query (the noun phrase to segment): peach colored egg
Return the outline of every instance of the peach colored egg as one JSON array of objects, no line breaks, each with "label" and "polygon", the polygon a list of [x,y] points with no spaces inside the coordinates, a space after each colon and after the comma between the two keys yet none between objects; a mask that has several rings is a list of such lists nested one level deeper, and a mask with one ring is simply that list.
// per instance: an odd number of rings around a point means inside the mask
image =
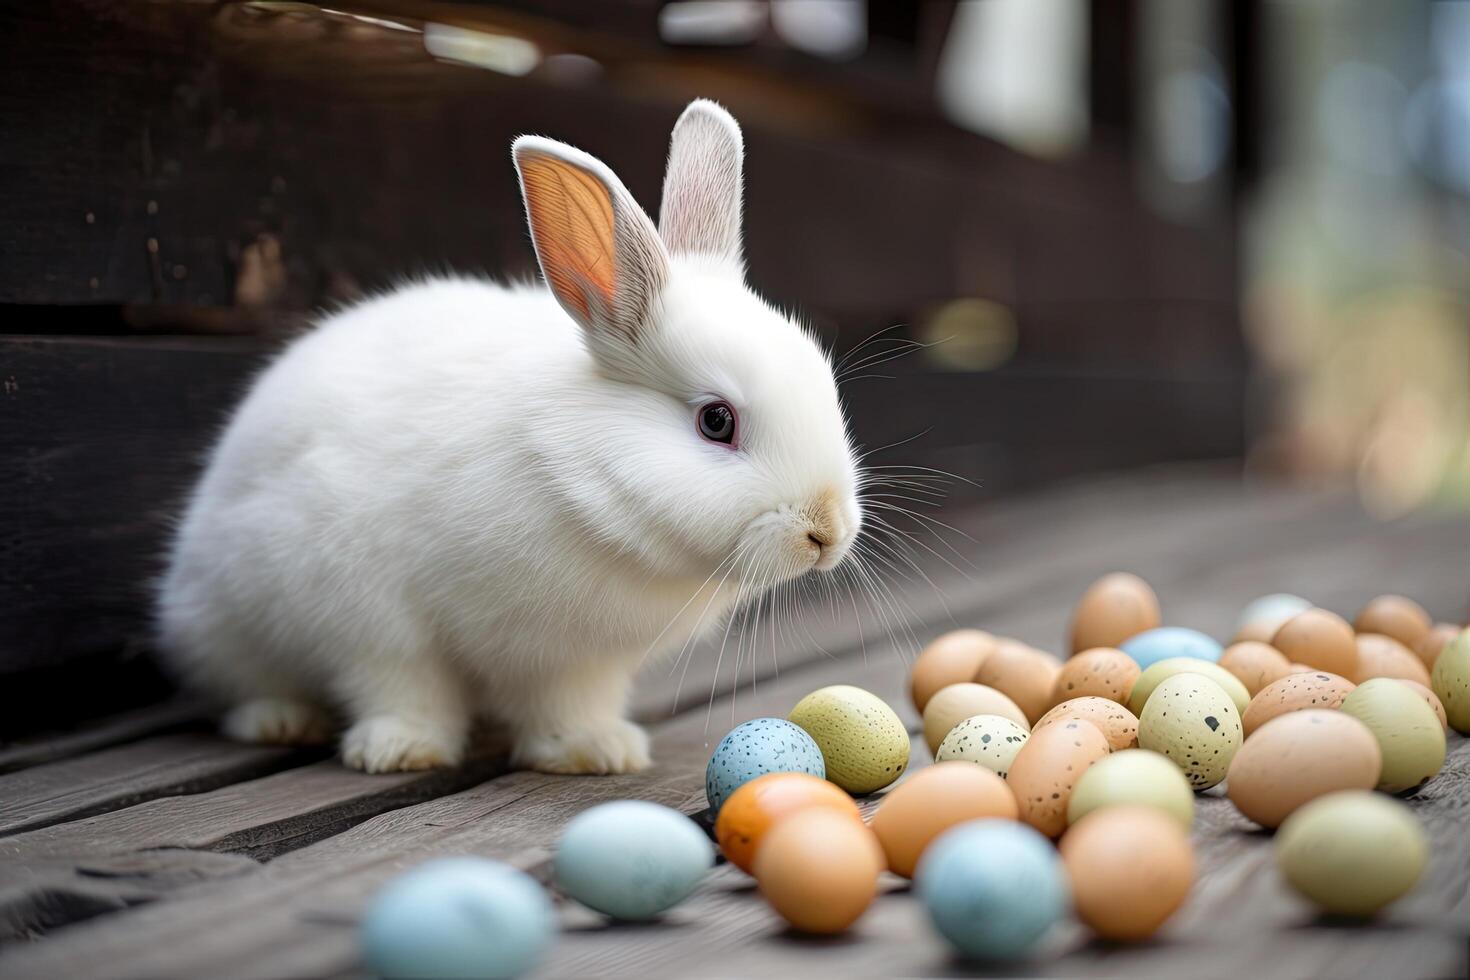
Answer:
[{"label": "peach colored egg", "polygon": [[1060,842],[1060,852],[1072,884],[1073,902],[1079,918],[1099,936],[1116,941],[1140,941],[1154,934],[1187,900],[1195,877],[1195,860],[1188,834],[1169,815],[1149,806],[1121,805],[1089,813],[1070,829]]},{"label": "peach colored egg", "polygon": [[1051,694],[1060,670],[1056,660],[1048,654],[1014,641],[1009,642],[1001,641],[994,652],[982,663],[974,678],[977,683],[991,687],[1007,695],[1024,712],[1028,725],[1032,724],[1051,707]]},{"label": "peach colored egg", "polygon": [[1372,790],[1379,781],[1383,758],[1375,735],[1358,719],[1337,710],[1309,709],[1283,714],[1258,727],[1232,759],[1227,778],[1228,796],[1245,816],[1266,828],[1278,827],[1293,811],[1322,795],[1344,789]]},{"label": "peach colored egg", "polygon": [[977,683],[968,682],[946,686],[930,698],[923,713],[923,725],[925,740],[932,754],[936,752],[946,736],[959,722],[977,715],[997,715],[1012,720],[1029,732],[1030,724],[1025,713],[1013,700],[995,688]]},{"label": "peach colored egg", "polygon": [[1382,634],[1364,632],[1357,635],[1356,642],[1358,653],[1358,673],[1352,679],[1356,684],[1375,677],[1387,677],[1413,681],[1428,686],[1430,679],[1429,671],[1415,654],[1399,640]]},{"label": "peach colored egg", "polygon": [[852,798],[833,783],[804,773],[779,772],[763,775],[742,785],[727,799],[721,808],[715,824],[716,840],[722,852],[732,864],[747,872],[751,871],[756,853],[770,829],[795,813],[810,808],[826,809],[861,825],[861,814]]},{"label": "peach colored egg", "polygon": [[1412,680],[1401,679],[1403,683],[1415,690],[1426,702],[1439,718],[1443,726],[1448,729],[1448,721],[1446,712],[1441,701],[1431,688]]},{"label": "peach colored egg", "polygon": [[1033,732],[1065,718],[1078,718],[1091,722],[1104,734],[1113,752],[1138,746],[1138,718],[1127,708],[1107,698],[1088,696],[1068,700],[1059,704],[1046,713],[1033,727]]},{"label": "peach colored egg", "polygon": [[1289,661],[1302,663],[1319,670],[1350,678],[1357,674],[1357,652],[1354,630],[1344,619],[1327,610],[1313,608],[1297,615],[1281,626],[1271,641],[1271,645],[1285,656]]},{"label": "peach colored egg", "polygon": [[1374,633],[1389,636],[1410,649],[1423,638],[1433,627],[1433,621],[1425,609],[1412,599],[1396,595],[1383,595],[1373,599],[1360,611],[1353,624],[1358,633]]},{"label": "peach colored egg", "polygon": [[1251,701],[1242,717],[1243,734],[1248,738],[1258,728],[1272,719],[1291,712],[1308,709],[1336,709],[1355,688],[1355,684],[1343,677],[1326,671],[1314,670],[1291,674],[1263,688]]},{"label": "peach colored egg", "polygon": [[799,931],[817,934],[830,934],[844,931],[864,913],[876,895],[879,876],[885,864],[883,851],[872,831],[863,824],[829,810],[813,809],[796,813],[772,828],[755,858],[754,871],[762,895],[789,924]]},{"label": "peach colored egg", "polygon": [[1292,672],[1292,666],[1285,656],[1265,642],[1248,640],[1234,643],[1222,653],[1218,665],[1233,674],[1245,687],[1250,696],[1254,697],[1261,689]]},{"label": "peach colored egg", "polygon": [[1105,735],[1092,723],[1078,718],[1065,718],[1034,732],[1012,762],[1007,781],[1017,800],[1020,818],[1043,834],[1056,838],[1066,827],[1066,814],[1071,793],[1077,781],[1092,763],[1109,754],[1111,750]]},{"label": "peach colored egg", "polygon": [[1133,686],[1142,671],[1135,660],[1119,650],[1104,647],[1090,649],[1074,655],[1062,664],[1054,685],[1051,699],[1053,704],[1080,697],[1101,697],[1126,705]]},{"label": "peach colored egg", "polygon": [[951,684],[972,681],[983,659],[995,648],[995,638],[989,633],[974,629],[961,629],[946,633],[932,641],[917,657],[911,669],[910,695],[916,710],[922,713],[930,697],[939,690]]},{"label": "peach colored egg", "polygon": [[1005,780],[985,767],[962,761],[939,762],[914,773],[885,795],[869,826],[886,853],[888,869],[903,877],[911,877],[924,850],[934,838],[954,825],[970,820],[990,817],[1015,820],[1019,817],[1017,803]]},{"label": "peach colored egg", "polygon": [[1305,673],[1311,672],[1315,669],[1303,663],[1291,662],[1288,666],[1288,674]]},{"label": "peach colored egg", "polygon": [[1412,647],[1413,651],[1431,671],[1440,655],[1446,645],[1456,637],[1465,628],[1454,624],[1438,623]]},{"label": "peach colored egg", "polygon": [[1071,654],[1099,647],[1115,647],[1130,637],[1162,624],[1159,602],[1152,588],[1141,577],[1128,573],[1119,572],[1106,575],[1096,581],[1086,590],[1074,611],[1071,632]]}]

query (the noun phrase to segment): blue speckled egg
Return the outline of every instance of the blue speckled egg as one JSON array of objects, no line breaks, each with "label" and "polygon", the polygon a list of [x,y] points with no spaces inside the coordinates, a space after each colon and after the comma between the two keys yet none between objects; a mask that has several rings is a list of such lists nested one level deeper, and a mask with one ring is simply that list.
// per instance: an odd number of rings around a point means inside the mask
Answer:
[{"label": "blue speckled egg", "polygon": [[595,806],[572,819],[564,830],[554,861],[555,884],[566,894],[593,909],[619,920],[649,920],[689,896],[714,863],[713,843],[687,815],[648,801],[625,800]]},{"label": "blue speckled egg", "polygon": [[937,931],[961,954],[972,959],[1010,960],[1026,954],[1066,912],[1070,902],[1070,889],[1061,859],[1050,841],[1028,825],[1005,819],[982,819],[961,824],[945,832],[930,845],[919,862],[915,876],[916,888]]},{"label": "blue speckled egg", "polygon": [[374,975],[387,978],[434,977],[471,978],[508,978],[523,974],[541,957],[555,932],[552,906],[542,887],[529,876],[505,864],[480,858],[465,857],[431,860],[389,882],[372,900],[361,923],[360,941],[365,964]]},{"label": "blue speckled egg", "polygon": [[1145,631],[1126,640],[1118,647],[1135,660],[1141,668],[1146,669],[1158,661],[1175,657],[1188,657],[1213,662],[1218,661],[1223,651],[1222,645],[1210,637],[1193,629],[1165,626]]},{"label": "blue speckled egg", "polygon": [[819,746],[805,730],[786,719],[767,717],[744,722],[728,733],[717,746],[707,766],[705,787],[710,808],[717,813],[725,800],[743,784],[759,776],[773,772],[800,772],[826,779],[824,759]]}]

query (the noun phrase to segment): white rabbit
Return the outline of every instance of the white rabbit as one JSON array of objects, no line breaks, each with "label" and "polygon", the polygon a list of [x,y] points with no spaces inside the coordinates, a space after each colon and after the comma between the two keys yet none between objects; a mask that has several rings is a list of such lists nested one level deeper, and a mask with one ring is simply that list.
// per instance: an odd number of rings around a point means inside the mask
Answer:
[{"label": "white rabbit", "polygon": [[721,107],[701,99],[685,109],[673,132],[658,230],[603,163],[562,143],[523,135],[512,148],[545,288],[450,278],[413,285],[330,316],[265,370],[228,425],[181,521],[159,597],[160,645],[188,678],[230,701],[225,731],[242,740],[291,743],[325,740],[336,711],[349,722],[340,746],[347,765],[373,772],[455,765],[478,715],[510,726],[516,763],[549,772],[635,772],[649,762],[647,736],[624,716],[630,681],[645,656],[672,650],[772,584],[840,563],[861,527],[857,468],[827,358],[806,332],[745,287],[740,236],[743,147],[738,125]]}]

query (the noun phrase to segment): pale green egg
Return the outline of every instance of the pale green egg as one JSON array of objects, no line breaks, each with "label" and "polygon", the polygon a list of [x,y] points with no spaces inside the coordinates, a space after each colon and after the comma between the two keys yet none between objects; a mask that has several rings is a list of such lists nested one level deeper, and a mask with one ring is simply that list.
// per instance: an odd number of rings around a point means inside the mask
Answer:
[{"label": "pale green egg", "polygon": [[1207,789],[1221,782],[1242,742],[1240,714],[1229,695],[1214,681],[1198,673],[1175,673],[1162,681],[1150,696],[1141,713],[1139,727],[1139,746],[1168,756],[1196,792]]},{"label": "pale green egg", "polygon": [[1086,770],[1075,786],[1069,800],[1067,815],[1069,826],[1095,810],[1114,805],[1144,805],[1160,809],[1176,820],[1187,832],[1192,826],[1195,808],[1194,793],[1180,769],[1167,757],[1157,752],[1143,749],[1126,749],[1100,759]]},{"label": "pale green egg", "polygon": [[1420,694],[1401,681],[1389,678],[1374,678],[1361,683],[1344,699],[1339,710],[1355,717],[1371,731],[1382,752],[1382,767],[1378,789],[1391,794],[1418,786],[1438,773],[1445,760],[1446,746],[1444,731],[1437,715]]},{"label": "pale green egg", "polygon": [[1363,790],[1347,790],[1328,794],[1301,807],[1284,821],[1276,834],[1276,859],[1283,876],[1294,889],[1329,913],[1352,916],[1369,916],[1409,891],[1420,878],[1428,859],[1428,844],[1422,827],[1407,805],[1380,794]]},{"label": "pale green egg", "polygon": [[1445,709],[1449,726],[1461,734],[1470,734],[1470,628],[1462,631],[1444,647],[1434,665],[1431,681],[1433,690]]},{"label": "pale green egg", "polygon": [[935,755],[935,762],[954,760],[973,762],[987,768],[1006,779],[1012,762],[1029,737],[1028,731],[1011,719],[996,715],[981,714],[962,720],[946,735]]},{"label": "pale green egg", "polygon": [[892,783],[902,774],[909,760],[910,737],[902,721],[889,705],[868,691],[850,685],[835,685],[820,689],[804,697],[789,714],[788,719],[806,731],[820,748],[825,762],[827,779],[852,794],[871,793]]},{"label": "pale green egg", "polygon": [[1211,679],[1223,689],[1235,706],[1239,714],[1243,715],[1251,699],[1248,691],[1238,678],[1217,664],[1191,657],[1174,657],[1156,662],[1143,671],[1131,690],[1128,707],[1136,715],[1140,715],[1149,697],[1163,680],[1181,672],[1196,673]]}]

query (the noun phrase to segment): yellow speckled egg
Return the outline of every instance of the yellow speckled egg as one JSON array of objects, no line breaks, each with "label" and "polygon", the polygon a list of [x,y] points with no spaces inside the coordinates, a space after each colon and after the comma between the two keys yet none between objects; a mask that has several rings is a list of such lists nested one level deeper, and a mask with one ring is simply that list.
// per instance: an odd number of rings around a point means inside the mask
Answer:
[{"label": "yellow speckled egg", "polygon": [[1051,707],[1051,694],[1061,666],[1051,655],[1012,640],[1000,640],[996,649],[981,665],[974,678],[977,683],[991,687],[1007,695],[1024,713],[1028,725],[1032,724]]},{"label": "yellow speckled egg", "polygon": [[951,684],[972,681],[981,663],[995,649],[996,641],[992,634],[976,629],[961,629],[945,633],[931,642],[916,659],[911,670],[910,695],[916,710],[922,714],[930,697],[938,691]]},{"label": "yellow speckled egg", "polygon": [[1247,640],[1234,643],[1223,652],[1218,664],[1237,678],[1244,686],[1250,696],[1254,697],[1260,690],[1292,672],[1292,666],[1285,656],[1265,642]]},{"label": "yellow speckled egg", "polygon": [[1358,675],[1352,679],[1356,684],[1375,677],[1387,677],[1410,680],[1427,685],[1430,679],[1428,670],[1418,656],[1399,641],[1386,635],[1373,633],[1359,633],[1356,638],[1358,653]]},{"label": "yellow speckled egg", "polygon": [[1432,671],[1444,647],[1454,640],[1465,627],[1452,624],[1438,623],[1412,647],[1413,651],[1421,660],[1427,668]]},{"label": "yellow speckled egg", "polygon": [[1242,741],[1242,727],[1239,713],[1229,695],[1213,680],[1198,673],[1177,673],[1164,679],[1149,698],[1140,716],[1139,743],[1141,747],[1162,753],[1177,765],[1196,791],[1210,788],[1224,779],[1230,764]]},{"label": "yellow speckled egg", "polygon": [[825,763],[827,779],[853,794],[871,793],[892,783],[902,774],[909,760],[910,740],[905,726],[890,706],[870,692],[848,685],[835,685],[820,689],[806,696],[791,711],[788,720],[805,730],[821,749]]},{"label": "yellow speckled egg", "polygon": [[1114,701],[1099,697],[1082,697],[1066,701],[1053,708],[1035,724],[1033,731],[1065,718],[1078,718],[1091,722],[1103,733],[1113,751],[1137,747],[1138,720],[1128,709]]},{"label": "yellow speckled egg", "polygon": [[1443,705],[1451,728],[1462,734],[1470,734],[1470,629],[1462,631],[1445,646],[1437,658],[1431,676],[1431,688]]},{"label": "yellow speckled egg", "polygon": [[932,753],[937,752],[939,746],[954,727],[967,718],[979,715],[997,715],[1010,719],[1028,731],[1030,726],[1025,714],[1011,699],[996,689],[980,684],[967,682],[948,686],[935,694],[929,701],[923,713],[923,725],[926,742]]},{"label": "yellow speckled egg", "polygon": [[1287,621],[1272,638],[1271,645],[1283,654],[1289,661],[1300,663],[1350,679],[1357,674],[1357,652],[1354,630],[1344,619],[1327,610],[1313,608],[1301,613]]},{"label": "yellow speckled egg", "polygon": [[1077,654],[1063,663],[1054,685],[1051,699],[1053,704],[1080,697],[1101,697],[1126,705],[1134,684],[1142,671],[1133,658],[1117,649],[1104,647],[1090,649]]},{"label": "yellow speckled egg", "polygon": [[1265,827],[1274,828],[1301,806],[1330,792],[1347,789],[1373,790],[1380,778],[1382,755],[1373,733],[1355,718],[1340,711],[1313,709],[1285,714],[1262,726],[1246,740],[1230,764],[1227,786],[1229,797],[1246,817]]},{"label": "yellow speckled egg", "polygon": [[1016,797],[1021,819],[1042,833],[1056,838],[1066,828],[1069,799],[1075,784],[1092,764],[1111,753],[1106,737],[1090,722],[1068,717],[1032,733],[1013,762],[1007,781]]},{"label": "yellow speckled egg", "polygon": [[936,762],[963,761],[980,765],[990,770],[1003,779],[1007,778],[1014,759],[1029,736],[1028,730],[1013,719],[991,714],[981,714],[963,720],[954,726],[945,737],[935,754]]},{"label": "yellow speckled egg", "polygon": [[1377,788],[1385,792],[1396,793],[1418,786],[1439,772],[1446,756],[1446,741],[1443,727],[1432,710],[1415,691],[1396,679],[1374,678],[1362,683],[1344,699],[1339,710],[1358,719],[1374,734],[1382,752],[1382,771]]},{"label": "yellow speckled egg", "polygon": [[1382,634],[1391,637],[1410,649],[1431,630],[1433,622],[1426,610],[1414,600],[1399,595],[1383,595],[1373,599],[1360,611],[1353,624],[1357,632]]},{"label": "yellow speckled egg", "polygon": [[1172,657],[1156,662],[1143,671],[1133,690],[1128,707],[1136,716],[1141,714],[1148,700],[1164,680],[1179,673],[1195,673],[1211,679],[1229,696],[1235,706],[1238,714],[1243,714],[1251,699],[1247,689],[1233,674],[1214,663],[1191,657]]},{"label": "yellow speckled egg", "polygon": [[1275,837],[1276,862],[1287,882],[1299,893],[1329,913],[1348,916],[1370,916],[1414,888],[1426,865],[1429,849],[1422,827],[1406,804],[1377,793],[1359,790],[1348,790],[1327,795],[1305,805],[1285,821]]},{"label": "yellow speckled egg", "polygon": [[1071,654],[1099,647],[1116,647],[1128,638],[1162,624],[1159,602],[1152,588],[1141,577],[1128,573],[1119,572],[1106,575],[1094,582],[1085,592],[1074,611],[1071,633]]},{"label": "yellow speckled egg", "polygon": [[1244,733],[1247,738],[1259,727],[1275,717],[1289,712],[1313,708],[1336,709],[1355,686],[1350,680],[1326,671],[1307,670],[1292,673],[1262,689],[1252,700],[1242,718]]},{"label": "yellow speckled egg", "polygon": [[1194,793],[1181,771],[1169,758],[1157,752],[1141,749],[1128,749],[1094,762],[1078,781],[1070,797],[1067,816],[1070,825],[1095,810],[1120,805],[1139,805],[1155,807],[1169,815],[1187,832],[1192,826],[1195,808]]}]

